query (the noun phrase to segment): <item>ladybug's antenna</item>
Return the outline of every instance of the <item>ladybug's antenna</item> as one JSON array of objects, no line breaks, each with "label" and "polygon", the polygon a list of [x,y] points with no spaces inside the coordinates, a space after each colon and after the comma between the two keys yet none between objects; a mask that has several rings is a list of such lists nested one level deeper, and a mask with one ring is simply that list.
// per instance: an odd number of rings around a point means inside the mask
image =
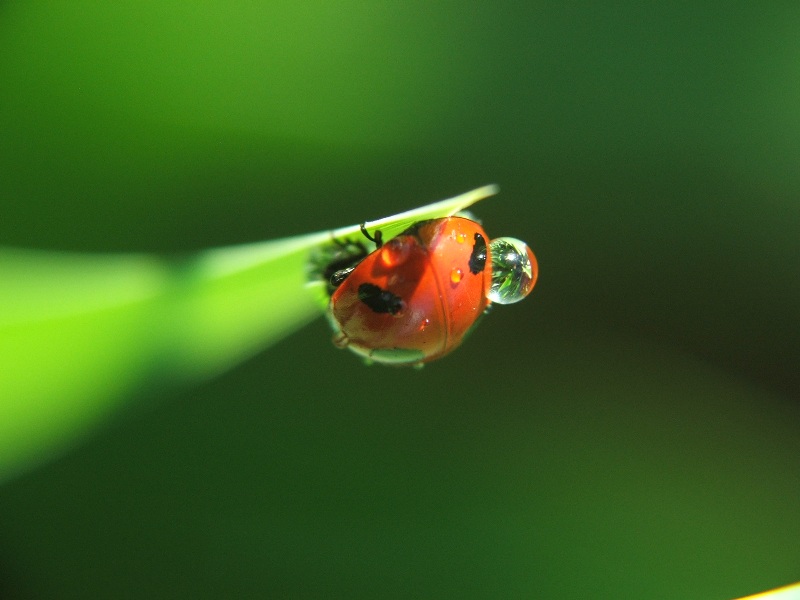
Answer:
[{"label": "ladybug's antenna", "polygon": [[370,235],[366,228],[366,224],[362,223],[360,226],[360,230],[363,235],[369,240],[376,244],[376,248],[381,248],[383,244],[382,237],[382,233],[380,230],[376,230],[374,236]]}]

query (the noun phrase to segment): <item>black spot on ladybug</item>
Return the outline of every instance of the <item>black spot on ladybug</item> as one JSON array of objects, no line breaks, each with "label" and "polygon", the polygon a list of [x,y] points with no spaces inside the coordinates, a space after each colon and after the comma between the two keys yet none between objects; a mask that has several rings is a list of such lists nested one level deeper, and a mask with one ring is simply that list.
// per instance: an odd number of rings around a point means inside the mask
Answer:
[{"label": "black spot on ladybug", "polygon": [[474,233],[474,243],[471,255],[469,261],[469,269],[472,274],[478,274],[484,270],[487,257],[487,246],[484,237],[479,233]]},{"label": "black spot on ladybug", "polygon": [[387,290],[383,290],[374,284],[364,283],[358,287],[358,294],[359,300],[365,304],[376,313],[387,313],[393,315],[398,314],[403,308],[403,302],[401,298],[393,294]]}]

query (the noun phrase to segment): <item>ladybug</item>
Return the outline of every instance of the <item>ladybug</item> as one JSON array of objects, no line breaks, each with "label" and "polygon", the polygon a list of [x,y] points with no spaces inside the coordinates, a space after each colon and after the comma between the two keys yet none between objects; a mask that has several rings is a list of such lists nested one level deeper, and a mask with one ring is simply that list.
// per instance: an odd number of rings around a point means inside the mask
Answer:
[{"label": "ladybug", "polygon": [[419,366],[445,355],[460,345],[465,336],[492,302],[509,303],[523,299],[534,286],[538,273],[538,266],[534,255],[524,242],[510,238],[499,238],[491,242],[479,223],[463,217],[449,217],[417,222],[384,244],[379,230],[370,236],[363,224],[360,230],[377,248],[369,254],[362,242],[337,242],[338,248],[321,274],[329,283],[328,318],[334,330],[334,345],[346,347],[372,361],[386,364]]}]

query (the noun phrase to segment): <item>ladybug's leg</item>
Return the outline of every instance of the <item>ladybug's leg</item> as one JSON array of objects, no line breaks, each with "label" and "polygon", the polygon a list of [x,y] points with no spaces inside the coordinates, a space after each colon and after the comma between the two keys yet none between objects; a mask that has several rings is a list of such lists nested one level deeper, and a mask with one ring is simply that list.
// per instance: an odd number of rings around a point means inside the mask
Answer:
[{"label": "ladybug's leg", "polygon": [[365,223],[361,223],[360,228],[361,232],[366,238],[375,243],[376,248],[381,248],[383,244],[382,237],[382,232],[379,230],[375,230],[374,237],[368,233]]},{"label": "ladybug's leg", "polygon": [[333,344],[338,348],[342,349],[347,347],[349,344],[349,340],[347,336],[343,332],[339,331],[333,335],[332,340]]},{"label": "ladybug's leg", "polygon": [[361,260],[369,254],[369,252],[361,240],[356,241],[333,239],[335,249],[329,256],[324,266],[321,270],[320,277],[326,284],[326,290],[331,296],[338,286]]},{"label": "ladybug's leg", "polygon": [[355,265],[347,268],[341,269],[336,271],[331,275],[329,280],[331,285],[334,289],[338,287],[347,277],[355,268]]}]

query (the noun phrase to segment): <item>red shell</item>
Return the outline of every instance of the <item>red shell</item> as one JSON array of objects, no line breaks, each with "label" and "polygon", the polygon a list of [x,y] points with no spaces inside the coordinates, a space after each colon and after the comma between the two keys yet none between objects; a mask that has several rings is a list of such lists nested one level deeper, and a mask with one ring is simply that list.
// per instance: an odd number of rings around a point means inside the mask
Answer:
[{"label": "red shell", "polygon": [[337,333],[334,341],[378,362],[398,364],[413,364],[427,362],[446,354],[458,346],[467,332],[489,305],[486,293],[491,283],[491,263],[487,236],[479,224],[465,218],[451,217],[417,223],[364,258],[332,294],[329,307],[329,317]]}]

